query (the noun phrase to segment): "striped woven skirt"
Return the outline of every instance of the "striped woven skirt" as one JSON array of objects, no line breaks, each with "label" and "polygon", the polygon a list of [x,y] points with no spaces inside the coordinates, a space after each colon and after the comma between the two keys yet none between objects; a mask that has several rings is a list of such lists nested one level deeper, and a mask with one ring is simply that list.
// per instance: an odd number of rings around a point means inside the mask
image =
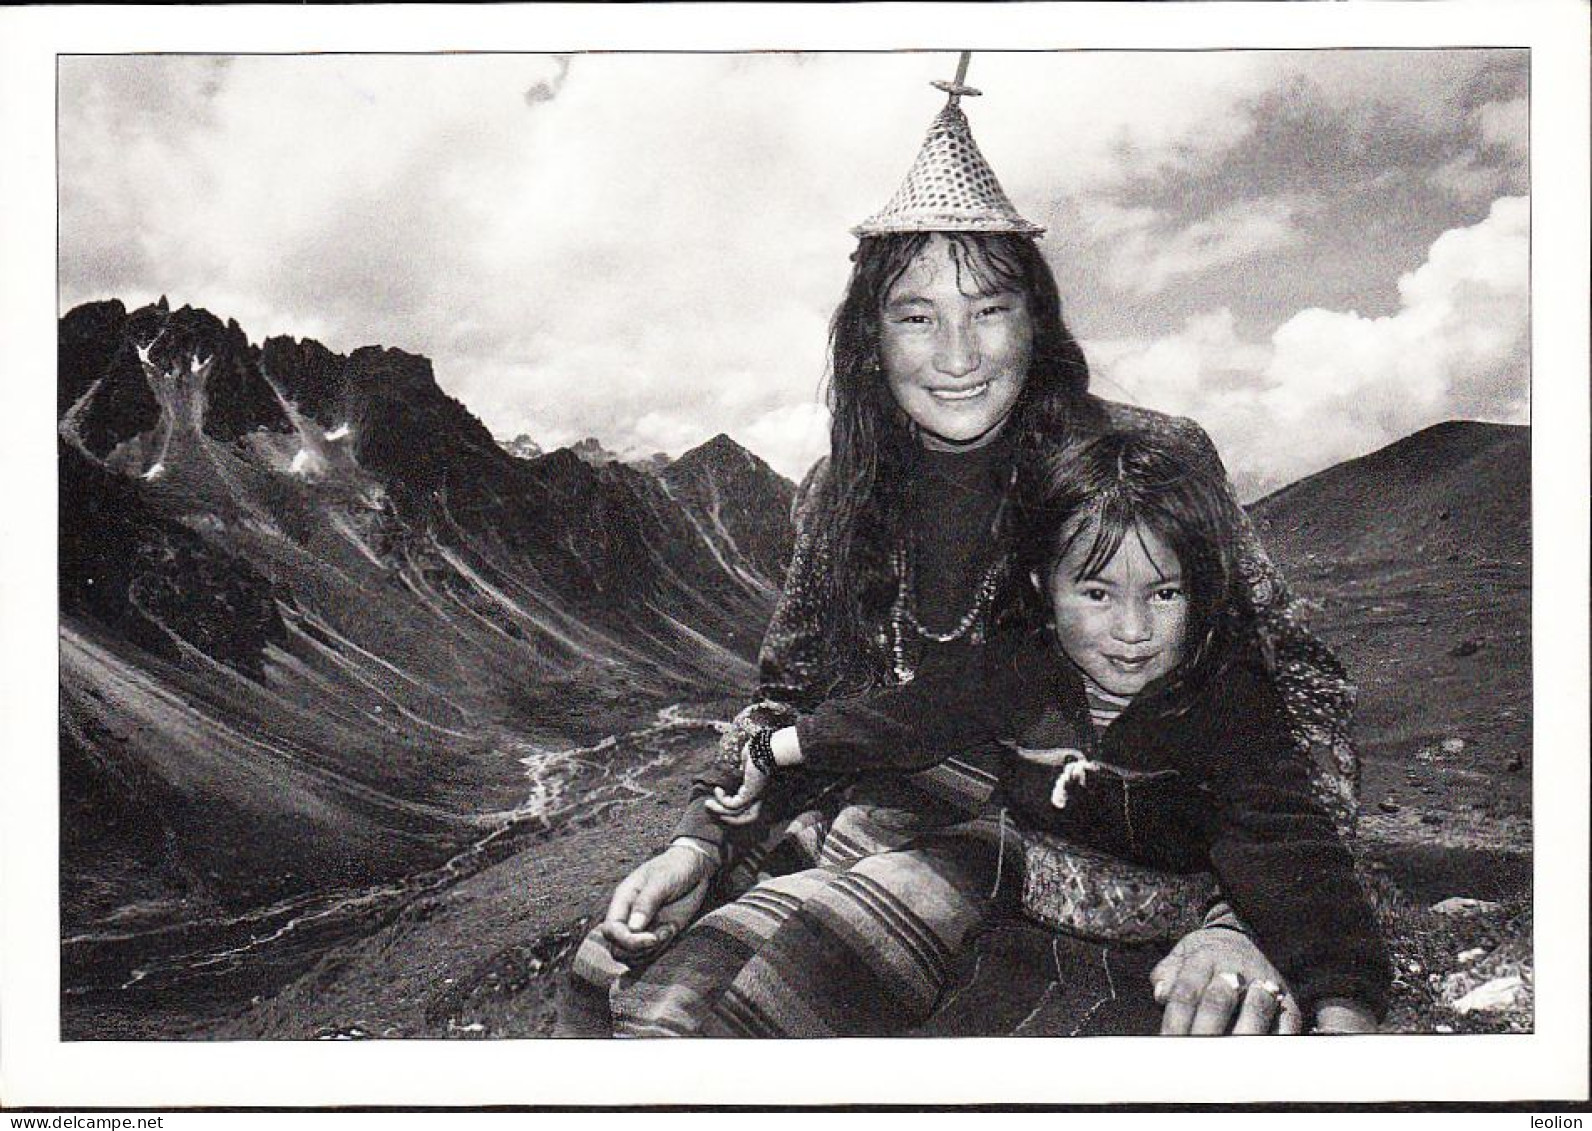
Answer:
[{"label": "striped woven skirt", "polygon": [[[592,932],[575,956],[561,1011],[561,1035],[805,1037],[972,1033],[945,1005],[958,994],[978,1002],[977,1013],[1009,1033],[1048,1008],[1044,1033],[1154,1032],[1159,1014],[1148,997],[1148,970],[1160,953],[1072,940],[1023,922],[1017,910],[1023,882],[1022,846],[1010,824],[981,797],[957,798],[958,804],[901,804],[908,798],[889,788],[858,790],[813,843],[817,865],[759,880],[739,897],[705,914],[649,964],[635,969],[613,956],[599,930]],[[999,941],[982,938],[996,922],[1003,925]]]},{"label": "striped woven skirt", "polygon": [[930,832],[912,833],[896,812],[852,804],[841,811],[825,839],[819,867],[765,880],[736,900],[706,915],[644,971],[617,981],[609,997],[616,1035],[807,1036],[898,1034],[928,1019],[951,976],[954,962],[968,937],[988,920],[998,889],[1001,831],[996,820],[978,819]]}]

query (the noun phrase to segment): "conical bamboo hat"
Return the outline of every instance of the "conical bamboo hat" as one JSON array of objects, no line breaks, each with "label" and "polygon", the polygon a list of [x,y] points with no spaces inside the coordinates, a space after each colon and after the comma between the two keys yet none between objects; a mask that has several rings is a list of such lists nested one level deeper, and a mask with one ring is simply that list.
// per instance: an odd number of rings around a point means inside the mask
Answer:
[{"label": "conical bamboo hat", "polygon": [[967,118],[958,105],[959,97],[981,93],[960,83],[965,64],[955,83],[935,82],[934,86],[949,92],[949,101],[932,122],[920,152],[899,189],[882,210],[851,230],[855,236],[864,237],[897,232],[1010,232],[1039,237],[1045,229],[1019,216],[972,137]]}]

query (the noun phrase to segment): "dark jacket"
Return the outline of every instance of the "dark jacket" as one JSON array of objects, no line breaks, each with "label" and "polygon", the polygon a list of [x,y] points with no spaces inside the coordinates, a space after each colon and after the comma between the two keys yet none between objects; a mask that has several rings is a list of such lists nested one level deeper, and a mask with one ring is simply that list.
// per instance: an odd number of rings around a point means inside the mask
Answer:
[{"label": "dark jacket", "polygon": [[[1142,691],[1101,735],[1090,723],[1080,675],[1045,632],[1005,633],[955,665],[941,665],[902,686],[860,698],[830,701],[797,722],[805,764],[820,772],[918,771],[967,748],[994,741],[1001,745],[1000,792],[1024,824],[1136,863],[1178,872],[1209,870],[1307,1010],[1320,998],[1347,996],[1383,1013],[1391,979],[1388,957],[1347,851],[1311,788],[1309,759],[1292,742],[1281,700],[1256,650],[1231,646],[1202,665],[1203,677],[1174,688],[1162,680]],[[1059,807],[1053,802],[1061,758],[1078,764]],[[1039,751],[1049,751],[1048,765],[1036,759]]]}]

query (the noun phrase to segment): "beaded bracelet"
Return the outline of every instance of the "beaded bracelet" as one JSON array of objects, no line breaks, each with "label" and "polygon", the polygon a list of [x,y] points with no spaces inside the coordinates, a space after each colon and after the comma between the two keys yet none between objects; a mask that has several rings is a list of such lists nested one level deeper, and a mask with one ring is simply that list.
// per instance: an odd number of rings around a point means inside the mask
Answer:
[{"label": "beaded bracelet", "polygon": [[752,766],[765,775],[772,776],[777,768],[771,742],[773,730],[769,728],[760,728],[752,733],[748,745],[749,758]]}]

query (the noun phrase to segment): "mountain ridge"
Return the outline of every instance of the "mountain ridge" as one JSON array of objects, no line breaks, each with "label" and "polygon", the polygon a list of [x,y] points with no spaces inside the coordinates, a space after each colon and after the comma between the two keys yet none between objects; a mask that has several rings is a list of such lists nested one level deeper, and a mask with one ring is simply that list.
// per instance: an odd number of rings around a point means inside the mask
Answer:
[{"label": "mountain ridge", "polygon": [[[1285,486],[1248,506],[1263,528],[1268,547],[1283,558],[1330,550],[1338,560],[1401,556],[1412,546],[1442,547],[1442,551],[1485,555],[1530,563],[1530,426],[1455,420],[1431,425],[1367,455],[1346,461]],[[1375,533],[1368,528],[1363,516],[1378,514]],[[1409,545],[1393,545],[1393,539],[1404,539]]]},{"label": "mountain ridge", "polygon": [[[259,922],[305,922],[305,906],[342,907],[337,891],[371,885],[376,907],[398,900],[402,884],[461,851],[494,853],[616,789],[604,758],[564,756],[625,719],[670,704],[744,696],[791,544],[788,514],[794,486],[759,463],[715,446],[688,460],[674,482],[620,464],[593,466],[564,449],[526,460],[504,452],[468,408],[439,389],[429,359],[394,347],[366,346],[341,356],[312,340],[275,336],[255,346],[235,321],[162,302],[130,311],[116,300],[74,308],[60,319],[59,376],[62,812],[72,815],[62,866],[63,965],[74,1003],[112,1000],[132,969],[177,968],[181,946],[260,934]],[[138,932],[111,926],[140,906]],[[322,927],[356,911],[313,912]]]}]

